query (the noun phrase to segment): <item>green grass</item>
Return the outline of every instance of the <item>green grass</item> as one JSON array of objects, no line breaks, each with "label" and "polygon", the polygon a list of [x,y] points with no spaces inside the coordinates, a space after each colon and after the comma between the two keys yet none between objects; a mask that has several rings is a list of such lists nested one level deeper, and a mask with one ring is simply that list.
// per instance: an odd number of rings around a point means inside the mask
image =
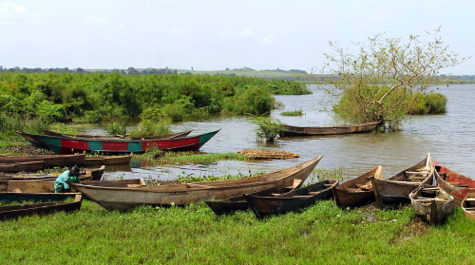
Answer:
[{"label": "green grass", "polygon": [[[321,202],[298,213],[291,213],[260,220],[256,219],[251,211],[240,212],[227,216],[217,216],[202,202],[186,207],[159,208],[144,206],[128,212],[108,211],[89,201],[84,201],[81,211],[70,214],[60,213],[41,217],[35,216],[0,223],[2,247],[0,251],[0,264],[233,264],[423,264],[469,264],[473,262],[471,241],[475,233],[475,222],[466,219],[460,209],[450,216],[445,225],[438,227],[421,225],[410,206],[398,210],[382,210],[366,208],[346,209],[338,208],[333,201]],[[415,225],[417,231],[410,230]]]},{"label": "green grass", "polygon": [[287,111],[280,113],[280,115],[285,116],[301,116],[305,114],[301,111],[303,110],[297,110],[295,111]]}]

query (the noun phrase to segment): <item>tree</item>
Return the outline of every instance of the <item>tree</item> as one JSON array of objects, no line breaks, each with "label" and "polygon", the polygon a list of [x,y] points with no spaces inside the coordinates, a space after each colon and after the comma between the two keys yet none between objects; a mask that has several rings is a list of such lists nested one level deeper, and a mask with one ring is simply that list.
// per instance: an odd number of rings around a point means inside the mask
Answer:
[{"label": "tree", "polygon": [[329,42],[335,54],[324,54],[329,62],[321,69],[321,73],[328,77],[319,79],[320,87],[338,98],[337,103],[333,105],[333,110],[340,118],[349,122],[356,123],[375,121],[383,121],[383,125],[390,130],[396,130],[401,129],[401,123],[405,116],[414,93],[424,91],[435,79],[441,69],[458,65],[470,58],[459,58],[458,54],[448,50],[448,46],[441,40],[440,27],[432,33],[426,32],[430,40],[426,43],[422,43],[420,35],[410,35],[407,43],[403,43],[402,38],[389,38],[383,39],[383,34],[379,34],[372,38],[368,38],[369,43],[353,43],[359,50],[359,54],[350,54],[347,49],[343,49],[338,42]]}]

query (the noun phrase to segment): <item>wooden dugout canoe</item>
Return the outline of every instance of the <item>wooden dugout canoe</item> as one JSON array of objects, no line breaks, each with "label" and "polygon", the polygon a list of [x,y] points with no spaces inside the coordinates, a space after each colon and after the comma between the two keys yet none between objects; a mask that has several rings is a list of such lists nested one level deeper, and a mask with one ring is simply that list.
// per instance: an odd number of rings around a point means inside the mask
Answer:
[{"label": "wooden dugout canoe", "polygon": [[198,135],[168,139],[147,139],[141,140],[119,139],[97,139],[75,138],[55,136],[32,134],[21,132],[17,132],[33,145],[51,150],[58,154],[67,154],[86,151],[87,152],[123,153],[129,153],[134,152],[141,153],[151,148],[155,148],[166,151],[194,151],[198,150],[207,142],[221,130],[221,129]]},{"label": "wooden dugout canoe", "polygon": [[475,220],[475,193],[470,193],[463,199],[461,203],[461,207],[464,212],[465,216],[470,219]]},{"label": "wooden dugout canoe", "polygon": [[417,215],[426,221],[431,224],[438,225],[443,223],[449,214],[453,212],[455,208],[455,202],[453,197],[442,189],[440,187],[426,184],[422,184],[409,194],[412,207],[413,207]]},{"label": "wooden dugout canoe", "polygon": [[34,215],[43,215],[50,214],[61,211],[67,212],[67,213],[79,210],[81,206],[82,202],[82,195],[78,193],[75,197],[74,202],[54,202],[36,203],[22,204],[18,205],[0,206],[0,220],[16,219],[16,218]]},{"label": "wooden dugout canoe", "polygon": [[129,165],[132,158],[132,152],[130,155],[122,156],[94,156],[86,157],[84,162],[84,166],[88,166],[107,165]]},{"label": "wooden dugout canoe", "polygon": [[370,180],[371,178],[380,179],[382,178],[382,166],[377,166],[369,171],[357,177],[344,182],[332,189],[335,202],[337,206],[346,207],[351,207],[358,206],[374,201],[374,194],[372,186]]},{"label": "wooden dugout canoe", "polygon": [[[9,155],[0,155],[0,163],[13,163],[24,162],[39,161],[43,161],[43,168],[62,167],[68,167],[76,165],[83,166],[85,161],[86,156],[83,152],[83,154],[61,155],[21,155],[17,156]],[[32,171],[37,171],[36,169]]]},{"label": "wooden dugout canoe", "polygon": [[[249,205],[243,195],[234,197],[228,199],[214,200],[206,200],[205,202],[210,209],[217,215],[230,214],[235,212],[241,210],[241,211],[249,209]],[[280,185],[267,189],[254,193],[251,195],[267,196],[265,195],[282,196],[300,187],[310,175],[311,171],[308,171],[308,175],[301,174],[300,176],[294,176],[297,178],[288,178]]]},{"label": "wooden dugout canoe", "polygon": [[[18,173],[18,174],[13,175],[9,178],[12,180],[54,180],[58,177],[60,173],[57,173],[53,175],[39,174]],[[104,164],[103,166],[102,166],[98,168],[87,168],[81,171],[80,174],[80,180],[100,180],[104,173],[106,168]]]},{"label": "wooden dugout canoe", "polygon": [[76,192],[62,193],[47,192],[43,193],[34,193],[12,192],[0,192],[0,201],[5,202],[38,202],[59,201],[63,201],[70,198],[75,198],[76,195],[81,194]]},{"label": "wooden dugout canoe", "polygon": [[[52,180],[0,180],[0,192],[21,193],[54,193],[54,179]],[[142,179],[122,179],[118,180],[85,180],[80,182],[86,185],[99,185],[105,187],[115,187],[144,186],[145,184]]]},{"label": "wooden dugout canoe", "polygon": [[298,211],[310,206],[314,205],[317,201],[331,199],[333,194],[332,190],[338,185],[339,181],[337,180],[325,180],[300,188],[296,189],[281,196],[265,196],[250,194],[244,196],[249,206],[252,210],[258,219],[275,214],[282,214],[294,211]]},{"label": "wooden dugout canoe", "polygon": [[96,203],[109,210],[127,210],[142,205],[154,205],[158,206],[181,205],[187,205],[194,202],[213,199],[227,199],[233,197],[240,196],[247,193],[253,193],[280,185],[290,178],[294,179],[302,175],[308,175],[322,158],[322,155],[301,164],[267,174],[247,178],[193,183],[186,183],[156,186],[152,186],[124,188],[114,188],[72,183],[71,186]]},{"label": "wooden dugout canoe", "polygon": [[456,205],[460,205],[462,201],[468,194],[473,193],[475,194],[475,180],[471,178],[458,173],[446,167],[435,161],[433,161],[434,166],[437,173],[436,177],[438,186],[448,193],[454,197]]},{"label": "wooden dugout canoe", "polygon": [[390,204],[410,203],[409,194],[419,186],[422,184],[434,184],[427,182],[432,181],[432,176],[434,173],[434,168],[432,165],[431,155],[429,153],[425,158],[412,166],[403,170],[387,179],[371,179],[372,184],[376,201],[379,206]]},{"label": "wooden dugout canoe", "polygon": [[159,136],[154,136],[139,138],[134,138],[130,137],[127,135],[96,135],[74,134],[70,134],[60,133],[44,129],[41,130],[47,135],[61,137],[76,138],[97,139],[170,139],[180,137],[184,137],[190,134],[193,130],[193,129],[185,131],[174,133],[167,134]]},{"label": "wooden dugout canoe", "polygon": [[[0,192],[11,192],[34,193],[43,193],[47,192],[54,193],[54,183],[57,177],[58,176],[47,176],[38,178],[32,177],[28,178],[24,177],[13,178],[9,180],[0,180]],[[85,182],[90,181],[94,178],[101,178],[105,170],[105,166],[98,169],[94,169],[86,170],[86,172],[81,174],[80,177],[81,182]]]},{"label": "wooden dugout canoe", "polygon": [[378,126],[382,122],[374,122],[359,124],[348,125],[338,126],[332,126],[310,127],[303,127],[283,124],[282,127],[281,136],[285,137],[286,136],[307,136],[330,135],[350,134],[359,133],[368,133],[374,131]]},{"label": "wooden dugout canoe", "polygon": [[0,162],[0,172],[8,173],[27,172],[32,172],[39,171],[44,169],[44,162],[42,161],[27,161],[23,162]]}]

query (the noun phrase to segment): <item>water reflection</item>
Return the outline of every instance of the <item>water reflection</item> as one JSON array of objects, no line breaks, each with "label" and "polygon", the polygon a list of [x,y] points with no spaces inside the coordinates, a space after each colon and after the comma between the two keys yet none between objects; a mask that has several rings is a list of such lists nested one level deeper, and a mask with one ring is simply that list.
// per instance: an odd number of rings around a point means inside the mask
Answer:
[{"label": "water reflection", "polygon": [[[187,165],[172,167],[137,167],[131,164],[131,171],[113,171],[109,167],[105,175],[109,177],[120,177],[129,178],[140,177],[149,178],[172,179],[179,175],[195,174],[201,176],[209,175],[244,174],[273,171],[303,162],[319,155],[324,155],[317,167],[328,168],[340,167],[350,175],[358,175],[378,165],[382,165],[385,178],[421,161],[429,151],[435,160],[460,173],[475,177],[475,165],[472,163],[475,159],[473,152],[475,146],[472,135],[475,126],[471,118],[475,115],[473,107],[475,84],[444,86],[436,91],[445,95],[448,99],[448,113],[443,115],[423,116],[415,116],[403,124],[404,131],[396,133],[386,133],[315,137],[303,137],[281,138],[271,145],[263,145],[256,142],[255,130],[257,126],[251,122],[252,118],[247,117],[217,118],[178,123],[171,126],[173,131],[194,129],[192,135],[199,134],[221,128],[220,132],[202,147],[201,151],[207,153],[219,153],[236,152],[246,148],[257,149],[265,148],[298,153],[300,158],[285,160],[270,160],[258,162],[221,161],[216,163],[200,165]],[[285,107],[273,112],[271,116],[285,123],[296,125],[328,126],[334,124],[333,118],[325,112],[319,102],[324,97],[324,93],[314,86],[310,86],[314,94],[297,96],[276,96],[277,100],[283,103]],[[298,117],[287,117],[279,115],[282,111],[302,110],[306,115]]]}]

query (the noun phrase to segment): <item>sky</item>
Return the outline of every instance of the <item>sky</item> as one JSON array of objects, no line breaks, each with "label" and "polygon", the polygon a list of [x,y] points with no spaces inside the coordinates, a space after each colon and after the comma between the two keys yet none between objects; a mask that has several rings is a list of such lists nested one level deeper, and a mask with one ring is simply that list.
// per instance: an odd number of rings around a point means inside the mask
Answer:
[{"label": "sky", "polygon": [[[352,47],[352,42],[367,42],[367,38],[383,33],[386,38],[400,38],[404,41],[412,34],[422,37],[440,27],[442,39],[449,48],[463,57],[475,56],[475,1],[467,0],[451,1],[443,0],[401,0],[397,1],[377,0],[285,0],[175,0],[83,0],[79,1],[51,0],[0,0],[0,66],[7,68],[17,67],[36,68],[74,68],[92,69],[163,68],[205,70],[217,70],[249,67],[257,70],[274,69],[296,69],[313,72],[327,62],[322,53],[332,53],[329,41],[338,41],[342,47]],[[459,75],[475,75],[475,57],[453,68],[442,69],[441,73]]]}]

